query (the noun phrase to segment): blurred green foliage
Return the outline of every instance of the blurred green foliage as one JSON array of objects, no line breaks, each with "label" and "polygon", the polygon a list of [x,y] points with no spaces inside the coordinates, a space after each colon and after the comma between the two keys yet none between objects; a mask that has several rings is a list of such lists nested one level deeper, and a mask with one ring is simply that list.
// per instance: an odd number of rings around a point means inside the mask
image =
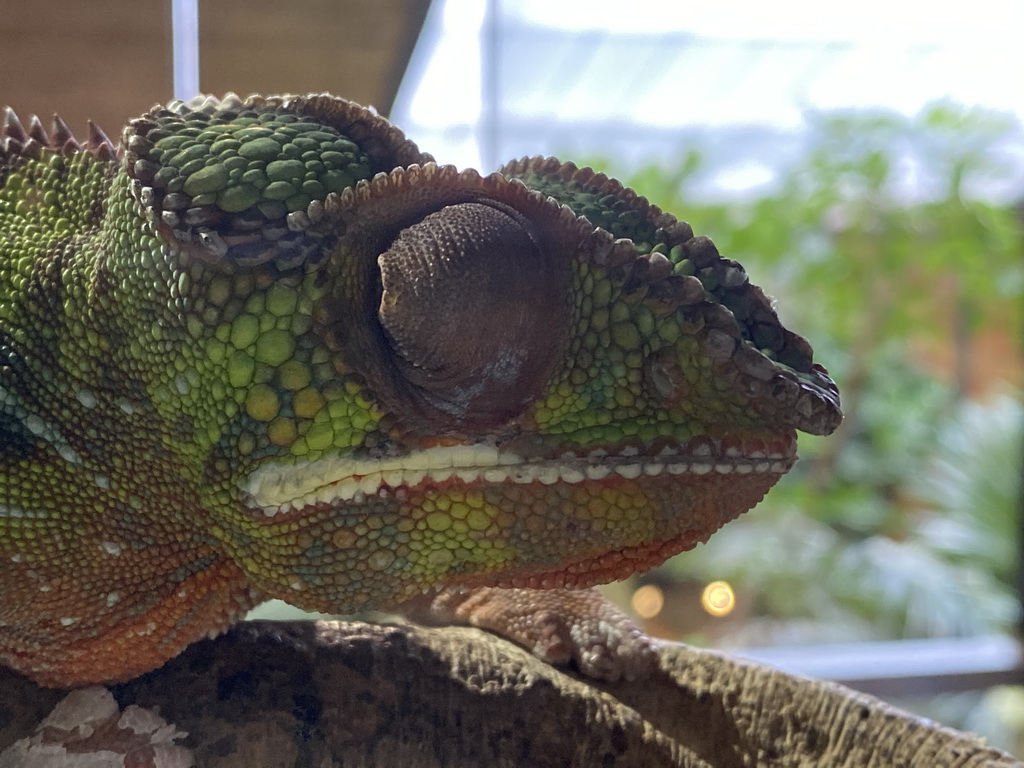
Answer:
[{"label": "blurred green foliage", "polygon": [[[764,645],[778,638],[817,641],[965,635],[1005,630],[1020,617],[1014,581],[1020,550],[1022,407],[1009,382],[971,386],[976,340],[982,333],[1004,338],[1006,348],[1021,351],[1019,305],[1024,286],[1022,207],[983,200],[977,191],[1004,181],[998,146],[1019,139],[1021,128],[999,116],[939,105],[914,118],[858,113],[812,117],[810,150],[769,192],[745,201],[703,203],[693,192],[704,169],[698,153],[687,154],[673,169],[652,165],[624,178],[625,183],[713,238],[721,253],[742,263],[757,284],[776,297],[783,322],[807,337],[840,386],[846,420],[830,438],[799,437],[802,460],[757,509],[719,531],[708,544],[671,561],[659,578],[731,581],[751,609],[741,640]],[[1010,380],[1020,376],[1020,359],[995,361]]]}]

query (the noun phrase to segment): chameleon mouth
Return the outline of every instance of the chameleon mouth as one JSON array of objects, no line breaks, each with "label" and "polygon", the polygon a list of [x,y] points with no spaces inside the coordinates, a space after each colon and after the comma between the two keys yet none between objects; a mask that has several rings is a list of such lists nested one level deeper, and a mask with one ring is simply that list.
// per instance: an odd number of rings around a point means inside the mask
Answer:
[{"label": "chameleon mouth", "polygon": [[683,445],[676,443],[655,444],[643,449],[633,445],[582,452],[564,451],[557,457],[533,458],[487,443],[426,448],[398,457],[367,459],[333,457],[289,465],[263,465],[247,478],[242,486],[249,508],[271,517],[315,506],[360,501],[398,489],[457,481],[468,484],[580,484],[654,478],[759,475],[781,476],[790,470],[796,459],[794,435],[784,435],[771,438],[697,438]]}]

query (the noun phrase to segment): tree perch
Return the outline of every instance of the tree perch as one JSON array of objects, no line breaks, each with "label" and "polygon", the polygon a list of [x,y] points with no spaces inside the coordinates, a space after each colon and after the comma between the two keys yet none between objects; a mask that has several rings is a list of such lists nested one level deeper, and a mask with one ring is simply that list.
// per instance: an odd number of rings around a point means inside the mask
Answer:
[{"label": "tree perch", "polygon": [[[907,714],[876,699],[833,684],[804,679],[710,651],[674,646],[665,649],[659,675],[639,682],[593,683],[549,666],[513,644],[479,630],[328,622],[255,622],[242,625],[219,639],[197,643],[162,669],[111,689],[121,709],[134,705],[153,711],[187,735],[176,738],[178,762],[157,760],[146,750],[137,765],[194,765],[217,768],[293,765],[462,766],[673,766],[689,768],[805,767],[1006,768],[1024,763],[984,745],[981,740]],[[29,736],[65,693],[38,687],[10,671],[0,669],[0,750],[0,768],[27,765],[33,742],[11,743]]]}]

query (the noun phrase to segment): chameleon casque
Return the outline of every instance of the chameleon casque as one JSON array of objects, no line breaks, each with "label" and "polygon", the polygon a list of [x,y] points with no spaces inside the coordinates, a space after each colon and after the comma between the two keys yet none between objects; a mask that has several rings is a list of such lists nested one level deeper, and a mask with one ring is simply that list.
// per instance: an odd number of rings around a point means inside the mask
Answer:
[{"label": "chameleon casque", "polygon": [[127,679],[155,668],[201,637],[219,633],[263,600],[276,596],[306,609],[339,612],[396,604],[442,586],[466,605],[492,587],[515,588],[507,605],[562,606],[540,589],[587,587],[642,571],[699,542],[752,506],[795,462],[796,430],[827,435],[841,420],[837,390],[803,338],[783,328],[766,296],[706,238],[605,175],[540,157],[512,162],[490,176],[439,165],[371,110],[329,95],[240,98],[232,95],[159,105],[128,125],[117,148],[95,126],[80,144],[58,117],[50,132],[7,111],[0,139],[0,661],[49,686]]}]

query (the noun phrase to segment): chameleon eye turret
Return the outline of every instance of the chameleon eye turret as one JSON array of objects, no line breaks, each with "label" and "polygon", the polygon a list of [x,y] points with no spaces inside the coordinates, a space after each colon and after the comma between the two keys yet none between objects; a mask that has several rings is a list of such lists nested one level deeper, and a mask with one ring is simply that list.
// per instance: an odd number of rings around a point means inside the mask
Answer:
[{"label": "chameleon eye turret", "polygon": [[563,293],[567,275],[563,265],[534,236],[529,221],[494,204],[471,202],[446,207],[401,232],[378,259],[382,293],[377,317],[394,353],[395,366],[436,413],[434,421],[448,421],[464,428],[485,428],[506,423],[540,392],[563,345],[568,315]]},{"label": "chameleon eye turret", "polygon": [[59,119],[50,133],[7,112],[0,133],[0,661],[52,686],[125,679],[157,667],[198,638],[220,632],[268,596],[332,613],[382,606],[442,587],[580,588],[641,571],[695,545],[755,504],[796,461],[796,430],[827,435],[841,420],[837,390],[803,338],[783,327],[768,298],[707,239],[605,175],[547,157],[515,161],[489,176],[439,165],[373,111],[328,95],[229,97],[157,106],[128,126],[117,150],[95,126],[81,143]]},{"label": "chameleon eye turret", "polygon": [[[326,202],[327,215],[337,217],[343,230],[333,263],[339,272],[329,314],[338,347],[384,398],[384,402],[427,432],[468,434],[499,430],[518,417],[541,392],[565,346],[571,310],[567,292],[572,258],[582,239],[592,230],[561,206],[499,176],[483,178],[477,174],[429,164],[396,171]],[[351,308],[361,305],[364,312],[354,315]]]}]

